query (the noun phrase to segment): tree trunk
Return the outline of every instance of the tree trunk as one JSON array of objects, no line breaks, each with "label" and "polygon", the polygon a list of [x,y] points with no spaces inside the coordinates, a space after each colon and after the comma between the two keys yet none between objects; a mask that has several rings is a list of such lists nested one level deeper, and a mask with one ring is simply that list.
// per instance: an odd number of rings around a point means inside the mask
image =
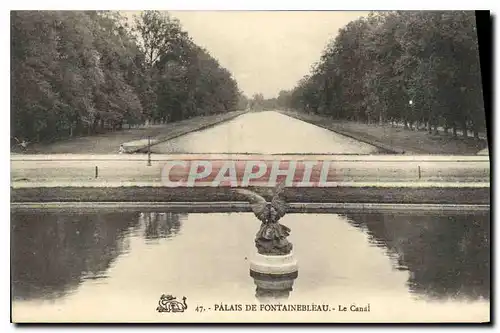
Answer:
[{"label": "tree trunk", "polygon": [[467,125],[465,118],[463,121],[462,119],[462,132],[463,130],[462,136],[465,138],[467,138],[468,134],[467,136],[467,132],[468,130]]},{"label": "tree trunk", "polygon": [[76,132],[76,136],[78,136],[82,134],[83,132],[83,128],[81,127],[83,127],[81,122],[77,117],[76,122],[75,130]]}]

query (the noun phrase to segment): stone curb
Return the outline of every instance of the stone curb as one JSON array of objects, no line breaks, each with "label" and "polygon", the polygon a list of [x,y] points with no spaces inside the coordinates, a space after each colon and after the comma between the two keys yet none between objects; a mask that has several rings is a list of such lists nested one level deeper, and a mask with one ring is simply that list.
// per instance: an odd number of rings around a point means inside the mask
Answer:
[{"label": "stone curb", "polygon": [[[151,140],[152,142],[150,146],[151,147],[178,137],[194,132],[200,131],[231,120],[246,113],[246,111],[242,111],[230,116],[226,118],[212,122],[207,124],[203,124],[194,128],[170,135],[166,136],[167,137],[153,138]],[[136,153],[148,147],[148,145],[144,145],[130,150],[126,153]],[[136,141],[138,140],[133,140]]]},{"label": "stone curb", "polygon": [[[353,133],[344,131],[325,125],[313,123],[294,114],[290,114],[282,111],[277,111],[285,115],[294,118],[319,127],[325,129],[326,129],[339,134],[356,140],[376,147],[388,151],[389,153],[400,154],[405,154],[406,151],[403,149],[398,147],[387,145],[378,141],[374,141],[374,140],[363,137]],[[413,152],[416,153],[418,152]]]}]

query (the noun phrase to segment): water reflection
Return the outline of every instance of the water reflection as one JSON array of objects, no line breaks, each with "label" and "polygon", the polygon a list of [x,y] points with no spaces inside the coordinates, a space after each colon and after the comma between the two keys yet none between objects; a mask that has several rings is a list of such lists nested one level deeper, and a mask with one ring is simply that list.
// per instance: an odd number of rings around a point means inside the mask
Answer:
[{"label": "water reflection", "polygon": [[370,241],[374,246],[387,248],[388,256],[393,259],[395,268],[410,271],[408,286],[413,293],[436,299],[448,298],[489,299],[490,295],[490,219],[489,212],[475,214],[456,214],[452,215],[442,213],[438,215],[389,213],[385,214],[349,214],[345,215],[353,225],[363,229],[370,235]]},{"label": "water reflection", "polygon": [[12,264],[11,276],[12,282],[12,297],[17,300],[38,299],[53,299],[62,297],[78,288],[82,281],[103,279],[107,277],[107,271],[119,255],[127,253],[130,247],[128,234],[140,230],[146,240],[155,240],[171,237],[179,232],[183,215],[172,213],[129,212],[85,214],[61,212],[54,214],[13,213],[11,227],[12,250],[11,254]]},{"label": "water reflection", "polygon": [[28,214],[14,213],[12,217],[14,223],[11,224],[12,254],[12,290],[14,298],[22,299],[43,297],[48,298],[60,297],[78,286],[82,278],[98,278],[104,275],[106,270],[117,256],[127,250],[127,243],[122,235],[128,228],[134,224],[134,218],[128,214],[109,214],[87,215],[65,214]]},{"label": "water reflection", "polygon": [[140,225],[144,227],[144,238],[149,242],[160,239],[165,238],[169,238],[174,236],[178,234],[181,228],[181,220],[188,214],[182,214],[167,212],[141,212],[139,218]]},{"label": "water reflection", "polygon": [[256,272],[250,271],[250,275],[253,279],[256,286],[256,291],[255,295],[256,299],[263,303],[272,303],[278,300],[283,300],[289,298],[290,294],[293,290],[294,281],[298,275],[298,271],[290,274],[278,275],[264,274],[260,274]]},{"label": "water reflection", "polygon": [[[265,111],[256,113],[247,113],[221,124],[199,131],[190,133],[156,145],[152,146],[152,152],[165,154],[172,153],[244,153],[267,154],[298,153],[323,154],[327,153],[338,154],[379,154],[379,148],[370,145],[279,113],[275,111]],[[276,126],[287,129],[276,136]],[[311,138],[314,138],[314,144],[311,144]]]},{"label": "water reflection", "polygon": [[294,277],[275,279],[259,276],[249,276],[247,256],[255,253],[253,239],[259,224],[253,215],[248,213],[194,214],[135,212],[82,212],[25,213],[13,212],[12,217],[12,300],[68,299],[68,293],[77,300],[84,300],[96,307],[101,306],[97,296],[119,302],[123,288],[156,302],[161,293],[170,292],[191,298],[204,297],[217,302],[223,297],[256,297],[262,302],[284,299],[306,300],[334,295],[350,300],[368,295],[397,295],[403,299],[417,295],[436,298],[464,297],[468,299],[489,298],[490,274],[489,240],[490,236],[489,215],[480,213],[455,215],[393,213],[381,214],[353,213],[342,216],[335,214],[288,214],[282,221],[294,231],[290,237],[296,246],[296,256],[301,265],[300,278]]}]

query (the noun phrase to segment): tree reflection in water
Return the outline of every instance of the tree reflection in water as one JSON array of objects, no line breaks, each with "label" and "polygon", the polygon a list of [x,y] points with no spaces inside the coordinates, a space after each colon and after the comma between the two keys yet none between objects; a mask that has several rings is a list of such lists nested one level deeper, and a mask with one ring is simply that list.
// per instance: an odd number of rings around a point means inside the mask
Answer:
[{"label": "tree reflection in water", "polygon": [[352,224],[365,230],[369,235],[373,244],[388,249],[396,260],[398,268],[408,270],[410,274],[408,284],[411,291],[432,298],[440,299],[449,297],[475,299],[484,298],[489,299],[490,295],[490,217],[488,212],[471,214],[459,213],[453,215],[441,213],[433,215],[424,213],[420,214],[397,213],[377,214],[345,214]]},{"label": "tree reflection in water", "polygon": [[139,218],[140,225],[144,227],[144,238],[149,241],[172,237],[176,235],[180,230],[182,224],[181,222],[188,214],[182,214],[167,212],[141,212]]},{"label": "tree reflection in water", "polygon": [[128,250],[125,233],[138,222],[136,213],[84,214],[61,213],[49,214],[13,213],[11,219],[11,235],[12,239],[11,254],[12,268],[11,272],[12,284],[12,299],[26,299],[39,298],[50,299],[60,297],[77,288],[82,279],[87,279],[104,277],[105,272],[117,257]]},{"label": "tree reflection in water", "polygon": [[23,213],[13,212],[11,219],[12,244],[11,249],[12,271],[11,275],[13,299],[53,299],[61,297],[74,290],[81,284],[83,280],[104,278],[109,267],[118,256],[128,251],[129,247],[127,234],[143,227],[144,237],[148,240],[171,237],[180,231],[181,221],[185,214],[124,212],[114,213]]}]

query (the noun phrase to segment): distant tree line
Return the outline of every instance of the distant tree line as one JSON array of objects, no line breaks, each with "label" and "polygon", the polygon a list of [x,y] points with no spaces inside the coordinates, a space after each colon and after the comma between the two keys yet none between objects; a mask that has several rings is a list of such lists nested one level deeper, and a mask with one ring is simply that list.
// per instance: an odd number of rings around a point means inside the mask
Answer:
[{"label": "distant tree line", "polygon": [[437,132],[439,126],[456,135],[459,130],[464,135],[471,130],[477,138],[480,131],[485,131],[485,117],[475,19],[474,12],[458,11],[396,11],[392,12],[375,12],[351,22],[341,29],[335,39],[330,41],[318,62],[314,64],[311,73],[303,78],[292,91],[282,91],[276,102],[277,107],[285,107],[328,116],[336,119],[372,123],[398,123],[408,128],[425,126],[429,132]]},{"label": "distant tree line", "polygon": [[33,141],[48,141],[118,129],[125,124],[137,124],[145,121],[158,122],[175,121],[201,115],[207,115],[231,111],[246,106],[246,102],[230,72],[224,68],[204,49],[196,45],[178,22],[167,13],[152,11],[142,12],[131,25],[118,12],[100,11],[14,11],[11,15],[11,131],[13,136]]},{"label": "distant tree line", "polygon": [[255,111],[260,111],[271,110],[282,109],[286,108],[289,102],[289,92],[285,91],[281,91],[278,97],[269,98],[265,99],[262,93],[257,93],[253,95],[251,99],[249,99],[247,103],[249,108]]}]

